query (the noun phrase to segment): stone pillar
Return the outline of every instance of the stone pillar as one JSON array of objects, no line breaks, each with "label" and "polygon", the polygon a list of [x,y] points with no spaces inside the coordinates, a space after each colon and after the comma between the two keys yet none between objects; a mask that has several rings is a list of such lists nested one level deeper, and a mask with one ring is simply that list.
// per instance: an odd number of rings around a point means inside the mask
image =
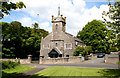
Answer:
[{"label": "stone pillar", "polygon": [[32,61],[32,55],[28,55],[28,63],[31,63]]},{"label": "stone pillar", "polygon": [[18,62],[20,65],[20,58],[18,58]]},{"label": "stone pillar", "polygon": [[43,64],[43,60],[44,56],[39,56],[39,64]]},{"label": "stone pillar", "polygon": [[106,63],[108,59],[108,54],[105,54],[104,61]]},{"label": "stone pillar", "polygon": [[91,61],[93,58],[93,53],[90,53],[91,57]]}]

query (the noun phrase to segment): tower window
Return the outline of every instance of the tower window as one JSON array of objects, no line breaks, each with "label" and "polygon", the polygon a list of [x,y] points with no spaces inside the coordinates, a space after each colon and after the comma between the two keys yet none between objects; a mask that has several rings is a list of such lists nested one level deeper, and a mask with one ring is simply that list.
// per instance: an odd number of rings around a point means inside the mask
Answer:
[{"label": "tower window", "polygon": [[56,44],[56,48],[58,46],[57,42]]},{"label": "tower window", "polygon": [[56,31],[58,27],[58,24],[56,24]]}]

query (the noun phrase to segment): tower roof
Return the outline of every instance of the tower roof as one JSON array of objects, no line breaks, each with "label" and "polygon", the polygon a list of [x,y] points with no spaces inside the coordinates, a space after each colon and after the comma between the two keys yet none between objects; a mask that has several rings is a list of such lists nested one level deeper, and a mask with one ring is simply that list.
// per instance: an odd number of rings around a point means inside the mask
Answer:
[{"label": "tower roof", "polygon": [[60,6],[58,6],[58,18],[60,15]]},{"label": "tower roof", "polygon": [[55,22],[64,22],[66,25],[66,17],[63,17],[63,15],[60,15],[60,6],[58,6],[58,16],[56,17],[55,18],[52,14],[52,23]]}]

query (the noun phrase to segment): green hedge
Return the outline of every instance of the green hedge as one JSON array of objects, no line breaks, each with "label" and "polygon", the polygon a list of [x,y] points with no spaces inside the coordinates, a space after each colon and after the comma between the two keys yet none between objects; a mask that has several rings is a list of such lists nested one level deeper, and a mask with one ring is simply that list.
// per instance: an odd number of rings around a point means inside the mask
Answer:
[{"label": "green hedge", "polygon": [[10,61],[1,61],[2,63],[2,69],[9,69],[13,68],[18,65],[19,65],[19,63]]}]

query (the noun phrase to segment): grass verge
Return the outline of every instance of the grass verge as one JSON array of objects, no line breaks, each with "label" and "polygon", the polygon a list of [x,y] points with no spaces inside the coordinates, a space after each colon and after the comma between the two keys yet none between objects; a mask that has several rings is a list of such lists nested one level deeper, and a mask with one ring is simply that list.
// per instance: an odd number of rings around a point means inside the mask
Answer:
[{"label": "grass verge", "polygon": [[33,67],[25,65],[18,65],[14,68],[8,69],[2,69],[2,78],[9,78],[13,76],[16,76],[20,74],[28,71],[34,69]]}]

